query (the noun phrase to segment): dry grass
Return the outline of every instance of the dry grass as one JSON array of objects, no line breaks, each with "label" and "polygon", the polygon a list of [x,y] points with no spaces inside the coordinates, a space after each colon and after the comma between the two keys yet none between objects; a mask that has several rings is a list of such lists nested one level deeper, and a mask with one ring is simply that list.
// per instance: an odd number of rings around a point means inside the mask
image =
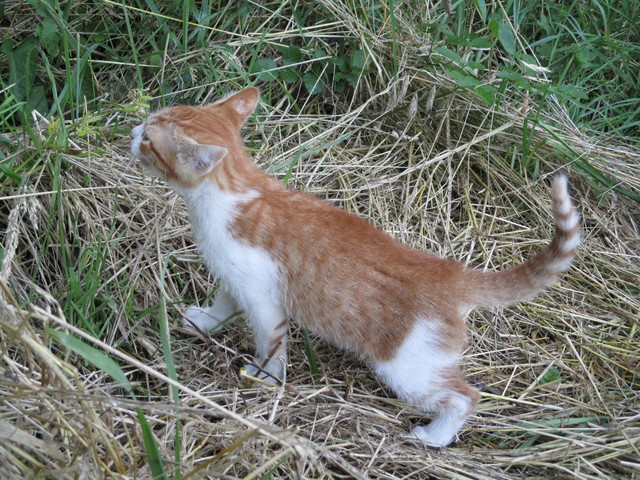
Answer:
[{"label": "dry grass", "polygon": [[[0,478],[151,478],[135,407],[144,410],[169,471],[173,473],[175,436],[180,436],[179,466],[184,478],[428,478],[456,479],[569,478],[591,479],[640,478],[639,323],[640,226],[638,205],[614,192],[604,196],[555,154],[560,140],[636,194],[640,189],[640,150],[614,141],[593,143],[565,121],[561,106],[552,116],[558,132],[536,129],[540,176],[509,164],[522,143],[521,101],[495,110],[450,89],[451,81],[413,68],[408,58],[402,58],[398,80],[385,85],[363,80],[348,97],[324,95],[330,113],[312,99],[296,114],[286,99],[265,109],[245,127],[258,163],[282,178],[302,145],[306,145],[289,181],[291,187],[312,192],[364,217],[413,247],[459,259],[479,268],[500,269],[519,263],[545,244],[551,235],[548,177],[558,170],[569,170],[571,190],[583,220],[584,242],[574,265],[559,285],[530,302],[494,312],[474,312],[469,319],[471,339],[465,362],[470,378],[488,386],[479,407],[453,446],[437,452],[407,443],[402,435],[424,416],[391,396],[362,363],[313,339],[322,377],[313,384],[301,331],[292,326],[287,388],[246,388],[237,374],[244,356],[251,354],[250,334],[242,321],[208,339],[195,339],[178,327],[180,312],[192,302],[207,303],[214,284],[196,253],[181,199],[141,172],[128,156],[126,134],[111,143],[109,134],[72,138],[86,157],[44,150],[42,163],[62,159],[59,169],[42,169],[28,190],[1,196],[4,258],[0,279],[0,353],[4,370],[0,375]],[[44,329],[66,329],[115,358],[137,388],[135,402],[112,378],[52,340]],[[157,323],[167,320],[171,326],[171,345],[178,384],[169,379]],[[77,285],[101,300],[94,311],[74,310]],[[111,131],[118,112],[104,111],[102,131]],[[179,388],[178,406],[170,399],[170,384]],[[83,318],[97,329],[89,336]],[[33,147],[26,141],[17,159]]]}]

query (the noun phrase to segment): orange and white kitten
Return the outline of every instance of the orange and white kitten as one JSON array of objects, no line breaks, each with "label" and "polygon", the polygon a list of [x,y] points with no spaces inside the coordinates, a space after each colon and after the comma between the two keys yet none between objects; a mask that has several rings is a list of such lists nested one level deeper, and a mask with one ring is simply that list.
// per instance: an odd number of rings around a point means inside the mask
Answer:
[{"label": "orange and white kitten", "polygon": [[463,264],[410,249],[355,215],[346,212],[308,194],[291,191],[251,163],[239,132],[243,123],[252,113],[260,97],[257,89],[249,88],[212,104],[198,107],[177,106],[158,111],[132,130],[132,150],[144,166],[162,178],[184,197],[200,252],[221,285],[211,307],[190,307],[186,312],[185,326],[195,325],[204,330],[215,329],[234,312],[242,310],[252,330],[259,369],[253,368],[249,373],[283,378],[287,352],[287,327],[290,318],[335,345],[359,355],[400,398],[435,416],[428,425],[415,427],[411,433],[429,446],[440,447],[450,444],[478,402],[480,393],[468,384],[458,365],[466,340],[465,314],[474,306],[487,307],[508,304],[533,297],[568,269],[580,241],[579,220],[569,197],[566,177],[557,175],[552,184],[553,212],[556,224],[555,236],[549,246],[525,263],[503,272],[485,272],[465,268]]}]

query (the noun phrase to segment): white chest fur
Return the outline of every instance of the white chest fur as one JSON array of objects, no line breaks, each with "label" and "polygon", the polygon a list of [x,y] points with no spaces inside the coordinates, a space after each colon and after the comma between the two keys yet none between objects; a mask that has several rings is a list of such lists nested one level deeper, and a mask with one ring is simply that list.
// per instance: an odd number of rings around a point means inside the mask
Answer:
[{"label": "white chest fur", "polygon": [[244,310],[251,307],[254,297],[270,298],[275,304],[282,304],[280,278],[277,265],[266,251],[249,245],[233,236],[231,230],[232,223],[238,212],[239,206],[258,197],[259,193],[254,191],[244,194],[238,194],[223,192],[206,180],[196,188],[181,192],[188,207],[196,241],[202,256],[212,273],[220,279],[223,285],[233,296]]}]

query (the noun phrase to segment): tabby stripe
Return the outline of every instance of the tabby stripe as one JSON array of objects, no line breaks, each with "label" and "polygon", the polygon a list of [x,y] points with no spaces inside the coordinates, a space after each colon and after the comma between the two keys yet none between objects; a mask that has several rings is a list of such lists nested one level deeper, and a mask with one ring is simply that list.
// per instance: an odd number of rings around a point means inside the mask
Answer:
[{"label": "tabby stripe", "polygon": [[149,146],[152,152],[157,158],[160,163],[165,167],[165,174],[171,171],[171,170],[168,165],[164,159],[159,153],[155,147],[151,142]]},{"label": "tabby stripe", "polygon": [[285,334],[282,334],[272,339],[271,343],[273,344],[271,345],[281,344],[285,336]]}]

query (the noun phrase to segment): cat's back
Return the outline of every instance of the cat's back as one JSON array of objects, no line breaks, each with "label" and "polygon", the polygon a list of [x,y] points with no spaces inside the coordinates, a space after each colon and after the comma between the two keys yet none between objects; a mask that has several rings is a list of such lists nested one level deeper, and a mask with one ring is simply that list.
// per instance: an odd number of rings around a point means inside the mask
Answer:
[{"label": "cat's back", "polygon": [[[307,256],[309,258],[351,255],[358,256],[372,250],[407,249],[359,216],[350,213],[308,193],[294,191],[272,184],[270,188],[260,191],[256,198],[242,206],[236,219],[235,231],[239,236],[253,244],[270,250],[273,255],[280,256],[286,251]],[[365,245],[369,248],[363,251],[361,247]]]},{"label": "cat's back", "polygon": [[417,313],[446,307],[448,303],[446,299],[458,275],[463,269],[461,264],[411,249],[372,225],[364,219],[308,194],[277,188],[270,192],[263,192],[244,206],[236,221],[236,232],[243,240],[268,252],[280,266],[283,279],[283,298],[292,317],[341,347],[367,353],[366,345],[378,344],[380,335],[393,328],[398,333],[412,325]]},{"label": "cat's back", "polygon": [[307,267],[332,263],[332,259],[344,263],[357,263],[385,271],[390,275],[395,267],[409,274],[423,274],[425,269],[457,270],[462,268],[459,263],[412,249],[376,227],[360,216],[348,212],[308,193],[293,191],[273,184],[271,189],[262,191],[242,207],[236,220],[235,230],[238,235],[253,245],[264,248],[281,260],[288,256],[291,261],[296,256],[306,261]]}]

